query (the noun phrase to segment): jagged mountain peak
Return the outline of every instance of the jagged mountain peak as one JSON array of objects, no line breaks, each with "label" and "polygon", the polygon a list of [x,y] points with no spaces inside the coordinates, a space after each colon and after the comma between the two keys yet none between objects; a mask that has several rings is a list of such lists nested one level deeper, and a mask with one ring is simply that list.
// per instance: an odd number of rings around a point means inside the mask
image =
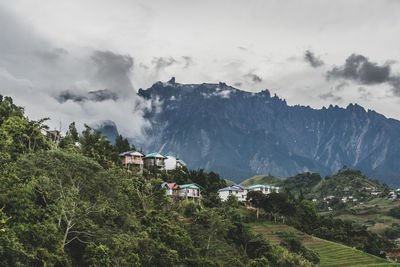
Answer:
[{"label": "jagged mountain peak", "polygon": [[281,177],[286,177],[307,171],[330,175],[344,166],[360,169],[368,175],[391,185],[400,186],[400,166],[397,161],[400,156],[400,122],[383,116],[373,111],[367,111],[358,104],[350,104],[345,108],[331,105],[327,108],[317,109],[302,105],[289,106],[284,99],[279,98],[276,94],[272,97],[268,89],[256,93],[240,90],[224,83],[180,84],[174,80],[166,83],[158,82],[148,89],[139,91],[139,95],[145,98],[157,100],[160,112],[154,112],[146,115],[152,126],[147,133],[152,144],[142,144],[148,151],[160,151],[177,155],[188,163],[190,168],[203,168],[221,173],[223,177],[238,182],[253,175],[269,173]]}]

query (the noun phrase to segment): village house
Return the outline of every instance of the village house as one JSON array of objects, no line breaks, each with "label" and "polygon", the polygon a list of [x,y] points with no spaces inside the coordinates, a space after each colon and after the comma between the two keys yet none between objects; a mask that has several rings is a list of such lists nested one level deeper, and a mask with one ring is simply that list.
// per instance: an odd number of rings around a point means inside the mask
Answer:
[{"label": "village house", "polygon": [[170,196],[174,196],[178,197],[179,195],[179,185],[175,183],[168,183],[164,182],[161,186],[165,189],[166,189],[166,194]]},{"label": "village house", "polygon": [[166,194],[173,197],[180,198],[196,200],[200,200],[201,195],[201,191],[205,189],[204,188],[196,183],[179,185],[173,182],[174,183],[167,183],[165,182],[160,185],[166,190]]},{"label": "village house", "polygon": [[165,161],[165,170],[174,170],[180,168],[186,167],[186,163],[183,161],[175,157],[168,155],[167,154]]},{"label": "village house", "polygon": [[166,157],[159,153],[152,153],[147,155],[143,158],[144,166],[147,170],[148,169],[153,166],[155,166],[160,170],[165,170],[165,161]]},{"label": "village house", "polygon": [[218,192],[219,196],[222,201],[226,201],[230,195],[234,195],[237,197],[238,201],[242,202],[247,201],[247,196],[248,192],[253,191],[260,191],[264,194],[270,194],[271,192],[275,192],[279,193],[279,187],[264,185],[256,185],[248,187],[243,186],[239,185],[234,185],[232,186],[223,188],[218,190]]},{"label": "village house", "polygon": [[179,196],[184,198],[187,199],[191,198],[192,199],[196,199],[200,200],[201,194],[200,194],[202,189],[203,190],[205,189],[201,186],[195,183],[191,183],[193,184],[189,184],[179,185]]},{"label": "village house", "polygon": [[136,167],[140,169],[141,171],[143,168],[144,162],[143,160],[144,154],[141,153],[137,151],[128,151],[120,154],[118,155],[121,157],[122,161],[123,164],[128,167]]},{"label": "village house", "polygon": [[254,191],[260,191],[265,194],[271,194],[269,193],[274,192],[279,193],[279,187],[264,185],[252,185],[254,186],[250,186],[249,188]]},{"label": "village house", "polygon": [[222,201],[226,201],[230,195],[234,195],[237,197],[238,201],[246,201],[247,195],[247,194],[251,189],[247,187],[238,185],[234,185],[232,186],[223,188],[218,190],[218,192],[219,196]]}]

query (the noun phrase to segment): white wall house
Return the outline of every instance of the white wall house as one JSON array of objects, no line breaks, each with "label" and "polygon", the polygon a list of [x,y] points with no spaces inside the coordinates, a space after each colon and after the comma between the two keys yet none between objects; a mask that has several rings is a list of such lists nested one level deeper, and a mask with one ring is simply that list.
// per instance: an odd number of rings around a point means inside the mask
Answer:
[{"label": "white wall house", "polygon": [[220,197],[222,201],[226,201],[230,195],[234,195],[237,197],[238,201],[246,201],[247,195],[251,190],[249,187],[247,187],[239,185],[234,185],[229,187],[228,187],[218,190],[219,197]]},{"label": "white wall house", "polygon": [[234,185],[232,186],[223,188],[218,190],[218,192],[219,196],[222,201],[226,201],[230,195],[234,195],[237,197],[238,201],[242,201],[243,202],[247,200],[247,196],[248,192],[253,191],[260,191],[265,194],[268,194],[272,192],[276,192],[279,193],[279,187],[263,185],[257,185],[249,187],[247,187],[239,185]]},{"label": "white wall house", "polygon": [[203,187],[194,183],[193,184],[189,184],[179,185],[179,196],[187,199],[190,198],[200,198],[201,194],[200,194]]},{"label": "white wall house", "polygon": [[175,183],[167,183],[165,182],[160,185],[166,190],[166,194],[170,196],[173,196],[186,199],[200,199],[201,195],[201,191],[205,189],[204,188],[196,183],[190,184],[179,185]]},{"label": "white wall house", "polygon": [[244,194],[242,189],[238,187],[232,186],[230,187],[226,187],[218,190],[219,197],[220,197],[222,201],[226,201],[230,195],[234,195],[239,199],[237,200],[242,201]]},{"label": "white wall house", "polygon": [[166,194],[170,196],[178,196],[179,194],[179,185],[175,183],[166,183],[164,182],[161,186],[166,190]]},{"label": "white wall house", "polygon": [[249,188],[254,191],[260,191],[265,194],[271,194],[269,193],[274,192],[279,193],[279,187],[266,185],[252,185],[254,186],[250,186]]},{"label": "white wall house", "polygon": [[168,155],[165,160],[165,170],[172,170],[176,169],[180,167],[186,167],[186,163],[183,161],[172,156]]}]

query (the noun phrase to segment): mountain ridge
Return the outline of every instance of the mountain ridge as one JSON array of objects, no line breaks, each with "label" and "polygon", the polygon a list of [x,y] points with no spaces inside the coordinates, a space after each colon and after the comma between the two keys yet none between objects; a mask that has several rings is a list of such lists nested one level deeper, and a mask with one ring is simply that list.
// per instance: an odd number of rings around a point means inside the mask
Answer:
[{"label": "mountain ridge", "polygon": [[400,186],[400,168],[396,160],[400,155],[400,121],[390,119],[372,110],[366,110],[358,104],[350,104],[345,108],[331,105],[327,108],[316,109],[299,105],[290,106],[282,99],[266,90],[256,93],[243,91],[223,83],[181,84],[172,79],[167,82],[157,82],[147,89],[139,89],[138,96],[151,101],[153,107],[145,112],[145,117],[152,123],[146,133],[152,142],[142,145],[147,150],[174,154],[185,160],[191,168],[201,168],[218,172],[225,178],[238,182],[253,175],[269,173],[275,176],[286,177],[305,172],[316,172],[326,175],[335,173],[345,165],[351,168],[360,169],[369,176],[393,186]]}]

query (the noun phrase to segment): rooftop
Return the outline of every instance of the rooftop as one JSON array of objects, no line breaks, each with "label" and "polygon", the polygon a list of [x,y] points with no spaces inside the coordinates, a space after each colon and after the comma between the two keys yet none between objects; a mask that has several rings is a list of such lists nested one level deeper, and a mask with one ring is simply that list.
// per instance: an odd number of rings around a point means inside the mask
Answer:
[{"label": "rooftop", "polygon": [[147,158],[162,158],[166,159],[167,158],[163,155],[157,152],[149,154],[148,154],[144,157]]},{"label": "rooftop", "polygon": [[119,154],[119,156],[133,155],[134,156],[143,156],[145,155],[137,151],[131,150],[133,151],[122,152],[124,153]]}]

